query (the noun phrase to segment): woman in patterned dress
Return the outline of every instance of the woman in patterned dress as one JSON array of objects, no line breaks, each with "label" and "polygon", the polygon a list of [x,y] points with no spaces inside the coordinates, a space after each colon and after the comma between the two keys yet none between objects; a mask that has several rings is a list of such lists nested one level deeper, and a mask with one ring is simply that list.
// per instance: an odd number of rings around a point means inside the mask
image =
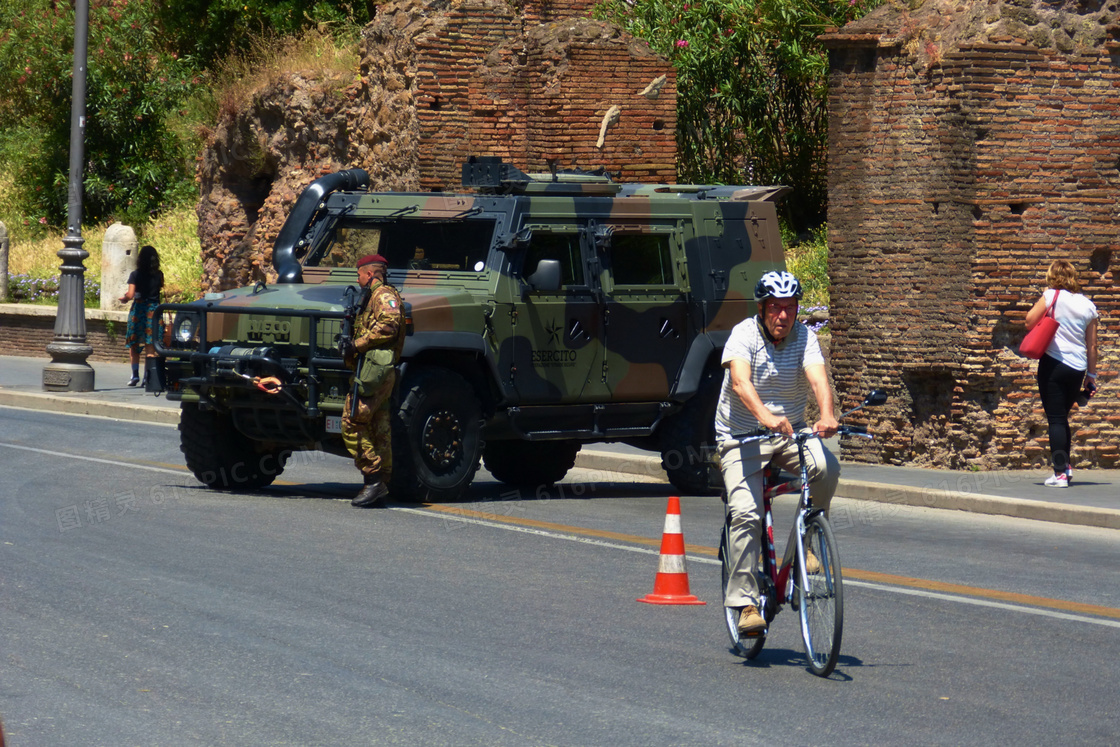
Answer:
[{"label": "woman in patterned dress", "polygon": [[132,375],[127,386],[135,386],[140,383],[139,370],[140,346],[144,347],[146,357],[156,357],[154,341],[163,335],[162,319],[156,315],[164,280],[157,251],[149,244],[140,249],[137,260],[137,268],[128,276],[128,290],[119,300],[123,302],[132,301],[127,324],[126,345],[129,349]]}]

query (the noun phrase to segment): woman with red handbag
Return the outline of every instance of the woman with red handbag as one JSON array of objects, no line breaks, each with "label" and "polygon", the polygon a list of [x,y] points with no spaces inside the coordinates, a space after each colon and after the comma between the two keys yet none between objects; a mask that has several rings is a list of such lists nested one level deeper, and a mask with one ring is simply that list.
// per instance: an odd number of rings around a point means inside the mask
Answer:
[{"label": "woman with red handbag", "polygon": [[1073,265],[1065,260],[1056,260],[1050,265],[1046,279],[1049,287],[1026,315],[1026,329],[1031,330],[1046,316],[1051,313],[1060,325],[1039,361],[1037,379],[1044,409],[1048,422],[1048,433],[1054,474],[1045,481],[1045,486],[1067,488],[1073,479],[1070,464],[1072,441],[1068,415],[1081,392],[1090,397],[1096,390],[1098,313],[1094,304],[1083,295]]}]

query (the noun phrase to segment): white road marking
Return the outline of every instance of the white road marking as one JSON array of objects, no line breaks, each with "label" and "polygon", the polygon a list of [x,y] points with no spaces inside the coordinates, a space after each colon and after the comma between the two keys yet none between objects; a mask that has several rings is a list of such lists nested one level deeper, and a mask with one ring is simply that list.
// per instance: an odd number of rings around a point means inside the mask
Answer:
[{"label": "white road marking", "polygon": [[178,470],[169,468],[146,465],[116,460],[91,457],[79,455],[67,452],[62,452],[30,447],[15,444],[0,442],[0,447],[4,447],[19,450],[31,452],[44,455],[53,456],[138,469],[182,476],[185,474],[185,470]]}]

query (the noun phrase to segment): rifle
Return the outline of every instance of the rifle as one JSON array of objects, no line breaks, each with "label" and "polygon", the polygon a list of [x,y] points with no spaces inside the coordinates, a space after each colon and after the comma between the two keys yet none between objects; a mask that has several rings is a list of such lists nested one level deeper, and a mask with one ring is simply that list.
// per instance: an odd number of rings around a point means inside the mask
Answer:
[{"label": "rifle", "polygon": [[[345,359],[347,351],[353,348],[355,322],[358,315],[368,300],[370,293],[370,289],[349,285],[344,292],[343,299],[345,307],[341,330],[338,339],[339,349]],[[357,412],[358,388],[357,376],[354,375],[351,390],[350,418],[355,417]],[[361,354],[356,358],[354,370],[355,374],[360,371],[365,354]]]}]

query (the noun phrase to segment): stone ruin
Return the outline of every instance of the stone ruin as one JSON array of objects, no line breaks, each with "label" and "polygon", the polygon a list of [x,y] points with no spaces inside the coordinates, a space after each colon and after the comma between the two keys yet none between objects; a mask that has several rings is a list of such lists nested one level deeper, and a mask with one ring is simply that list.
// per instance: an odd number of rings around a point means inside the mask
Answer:
[{"label": "stone ruin", "polygon": [[875,385],[891,392],[893,403],[868,415],[879,435],[875,441],[852,446],[847,458],[956,469],[1009,469],[1048,465],[1047,427],[1034,378],[1037,364],[1017,354],[1026,314],[1043,290],[1050,261],[1066,257],[1078,268],[1084,291],[1098,306],[1101,390],[1087,408],[1073,411],[1074,467],[1120,467],[1120,406],[1116,378],[1120,361],[1120,293],[1113,274],[1120,245],[1120,30],[1117,1],[1055,2],[1008,0],[969,3],[926,0],[908,3],[891,2],[823,38],[830,51],[829,219],[832,361],[837,388],[853,397]]},{"label": "stone ruin", "polygon": [[524,170],[546,172],[552,167],[607,170],[623,181],[673,182],[676,174],[676,95],[674,71],[665,59],[614,26],[583,17],[593,4],[585,0],[515,3],[502,0],[400,0],[378,7],[377,17],[362,32],[359,69],[348,77],[293,71],[254,93],[251,105],[221,119],[200,157],[198,214],[205,290],[221,290],[275,278],[271,262],[272,244],[291,206],[307,183],[327,173],[351,167],[369,171],[372,191],[460,189],[460,165],[467,155],[499,156]]}]

